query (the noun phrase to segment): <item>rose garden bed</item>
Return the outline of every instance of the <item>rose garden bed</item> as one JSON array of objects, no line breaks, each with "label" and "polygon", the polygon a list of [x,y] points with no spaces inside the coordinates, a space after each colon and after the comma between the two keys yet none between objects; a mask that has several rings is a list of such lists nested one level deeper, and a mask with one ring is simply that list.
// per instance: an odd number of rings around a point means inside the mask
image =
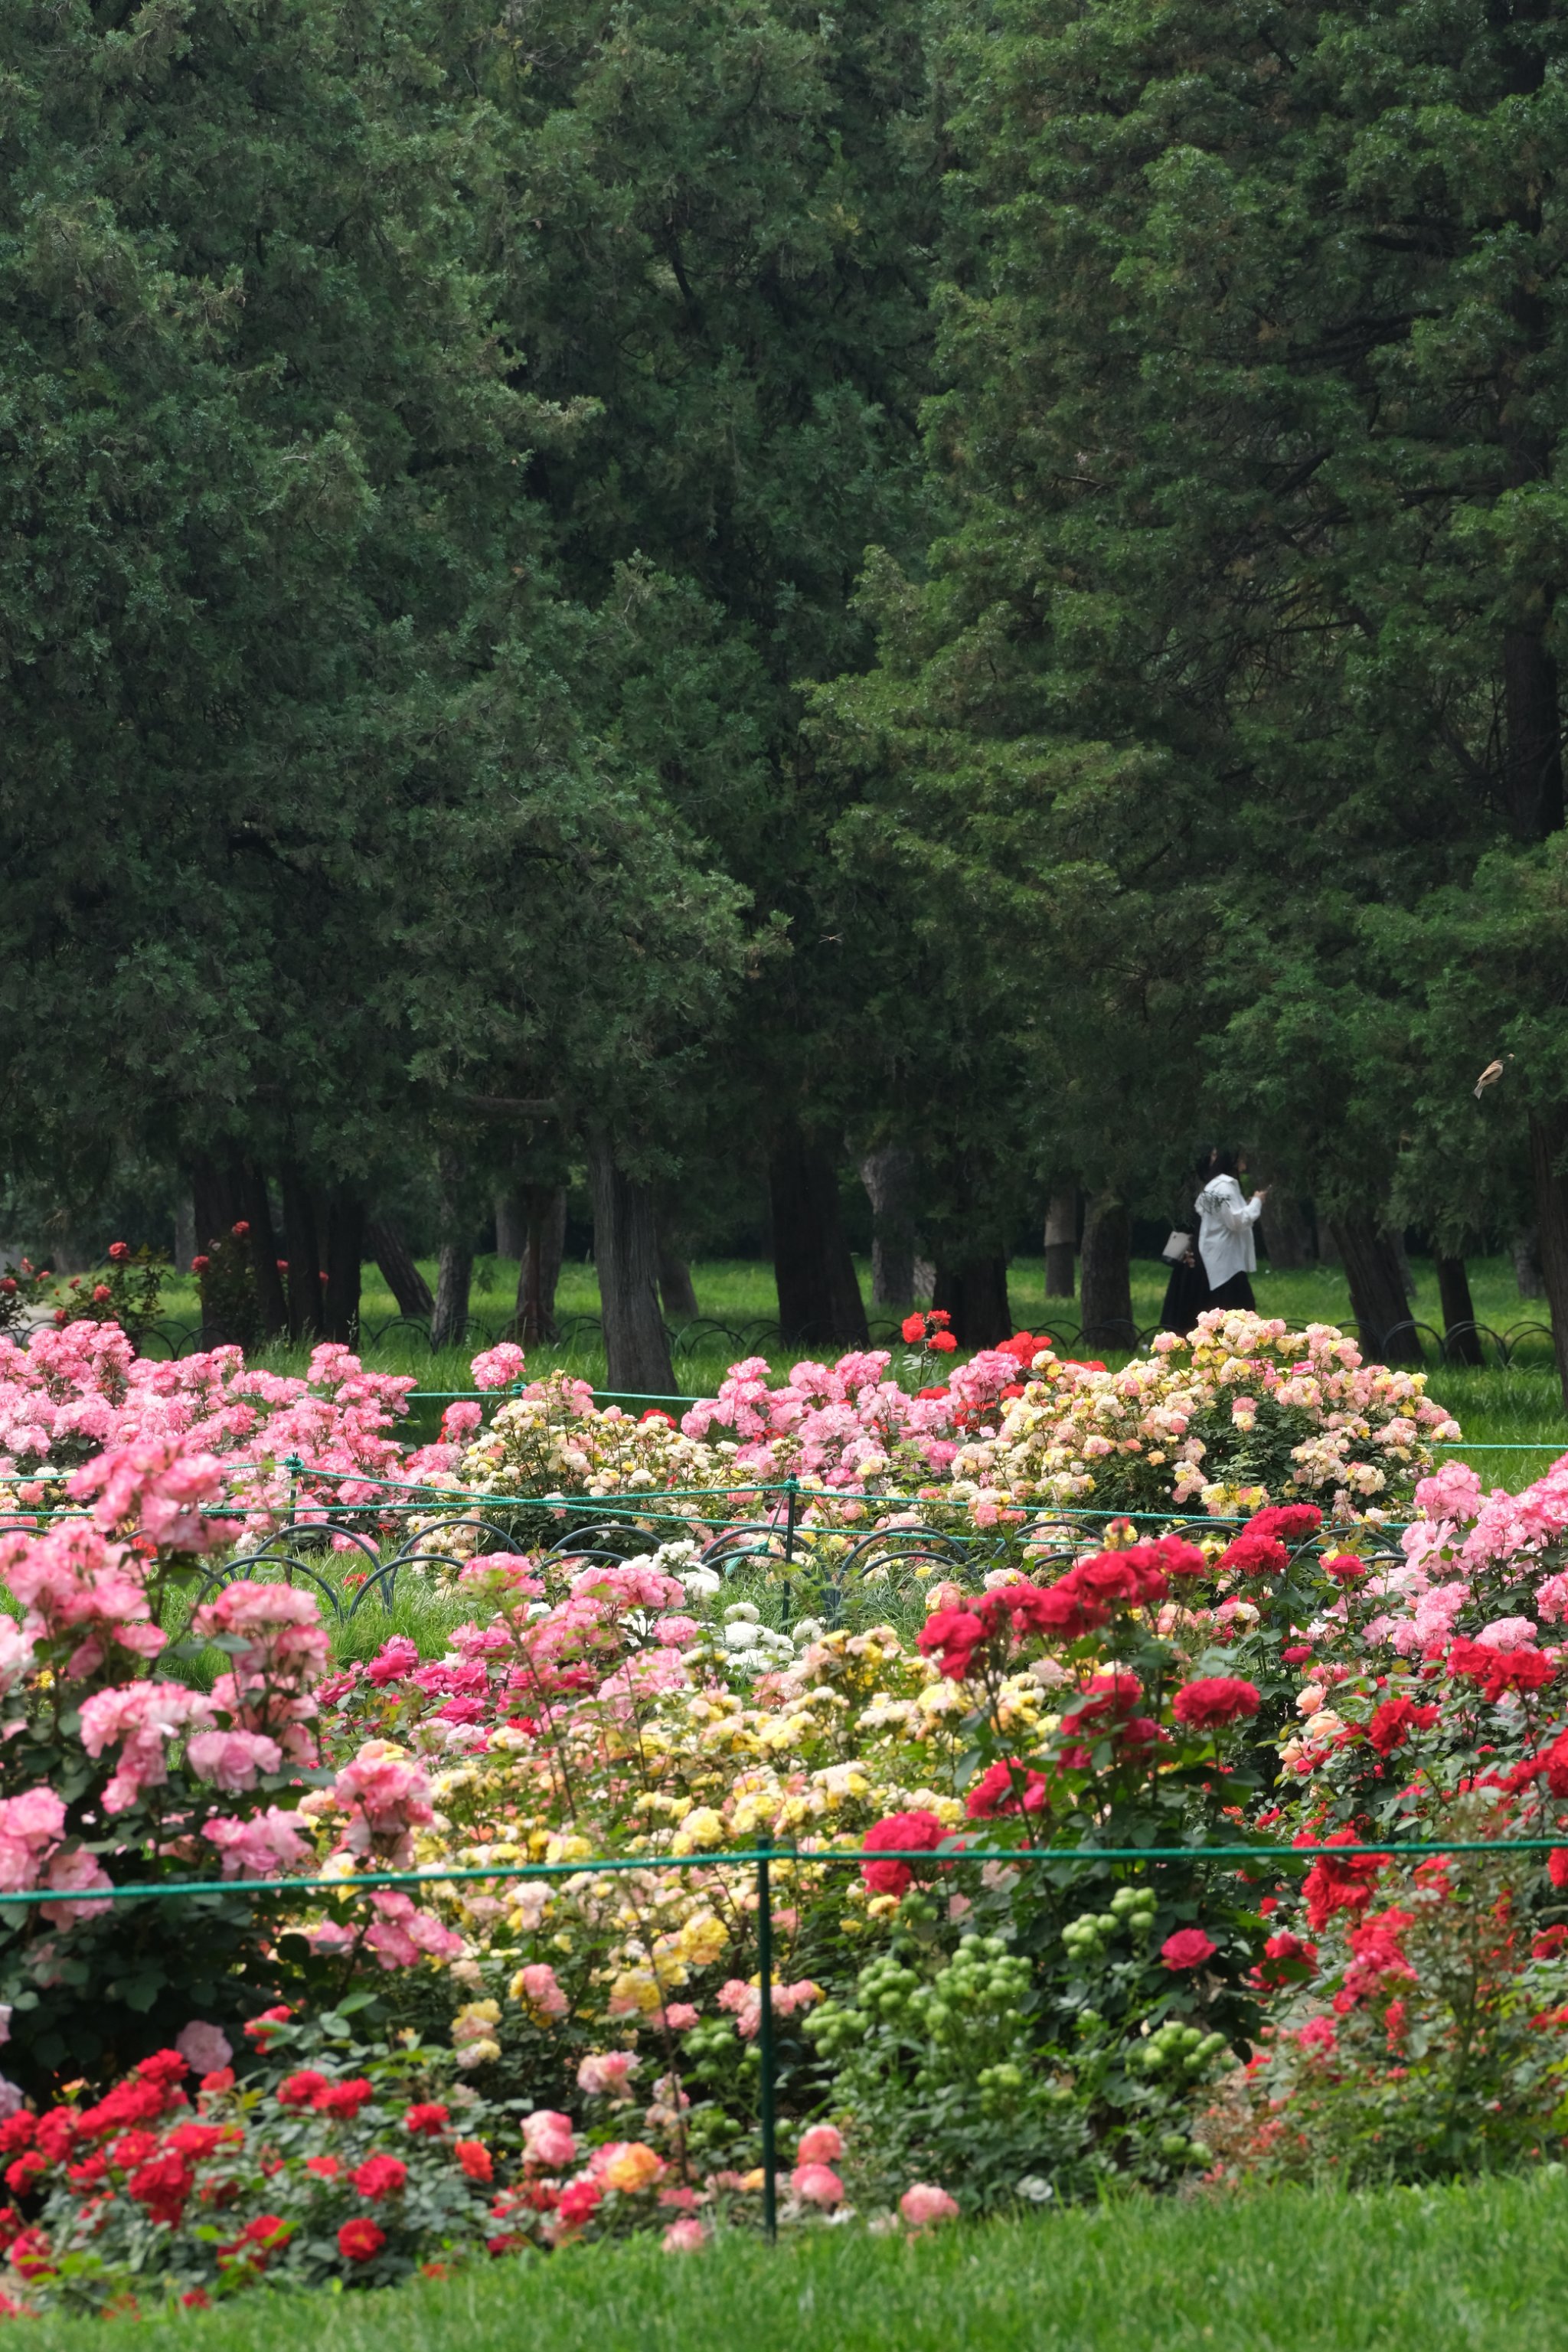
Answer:
[{"label": "rose garden bed", "polygon": [[[270,2285],[365,2285],[645,2233],[677,2253],[763,2226],[764,2070],[776,2100],[777,2212],[784,2231],[927,2234],[962,2215],[1028,2213],[1130,2189],[1223,2191],[1244,2179],[1436,2180],[1556,2153],[1563,2134],[1568,1763],[1558,1631],[1568,1601],[1568,1469],[1494,1499],[1429,1449],[1456,1432],[1416,1376],[1363,1366],[1348,1340],[1232,1316],[1118,1372],[1063,1363],[1027,1335],[941,1378],[940,1327],[911,1329],[900,1381],[884,1353],[800,1367],[779,1387],[745,1364],[684,1423],[596,1411],[581,1383],[526,1383],[519,1350],[487,1350],[474,1377],[498,1402],[456,1405],[436,1446],[401,1450],[395,1426],[406,1386],[322,1349],[306,1381],[247,1370],[236,1353],[147,1366],[108,1325],[0,1342],[0,1465],[16,1499],[1,1562],[14,1612],[0,1620],[0,1992],[7,2005],[5,2299],[15,2312],[201,2306]],[[432,1639],[366,1627],[416,1584]],[[770,1840],[773,1951],[763,1970],[754,1848]],[[373,1581],[380,1546],[403,1548],[396,1593]],[[214,1893],[124,1900],[132,1888],[212,1881]],[[332,1623],[336,1596],[371,1575],[353,1624]]]}]

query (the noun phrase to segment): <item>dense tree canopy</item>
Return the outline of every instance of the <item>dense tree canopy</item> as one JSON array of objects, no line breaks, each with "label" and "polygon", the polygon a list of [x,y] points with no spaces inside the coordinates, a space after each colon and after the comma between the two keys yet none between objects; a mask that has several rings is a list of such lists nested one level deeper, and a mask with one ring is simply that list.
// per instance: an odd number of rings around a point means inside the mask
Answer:
[{"label": "dense tree canopy", "polygon": [[789,0],[507,9],[235,0],[20,5],[0,27],[0,1087],[6,1152],[85,1196],[129,1145],[184,1167],[214,1202],[257,1204],[272,1320],[348,1328],[366,1215],[437,1164],[459,1325],[465,1222],[495,1188],[542,1201],[574,1160],[592,1171],[615,1361],[641,1386],[666,1371],[652,1269],[719,1166],[769,1196],[784,1321],[803,1339],[856,1334],[839,1180],[864,1155],[972,1338],[1006,1318],[1005,1256],[1048,1195],[1083,1195],[1085,1319],[1113,1339],[1125,1305],[1129,1217],[1170,1210],[1201,1129],[1244,1131],[1337,1235],[1363,1325],[1385,1339],[1403,1315],[1394,1236],[1416,1225],[1447,1259],[1533,1221],[1568,1349],[1568,1026],[1562,1011],[1564,319],[1561,169],[1568,22],[1550,0],[1384,0],[1347,11],[1291,0],[926,0],[823,14]]}]

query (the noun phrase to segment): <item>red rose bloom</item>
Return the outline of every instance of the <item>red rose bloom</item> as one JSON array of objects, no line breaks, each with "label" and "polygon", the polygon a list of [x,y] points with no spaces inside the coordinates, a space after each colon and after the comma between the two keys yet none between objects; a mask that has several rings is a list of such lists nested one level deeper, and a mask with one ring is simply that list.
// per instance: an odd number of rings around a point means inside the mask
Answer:
[{"label": "red rose bloom", "polygon": [[1287,1970],[1294,1964],[1315,1969],[1318,1958],[1318,1946],[1289,1931],[1279,1931],[1268,1938],[1264,1948],[1264,1960],[1257,1973],[1263,1983],[1272,1988],[1287,1981]]},{"label": "red rose bloom", "polygon": [[[936,1816],[924,1809],[885,1818],[867,1832],[862,1849],[868,1853],[889,1848],[893,1851],[931,1851],[939,1845],[947,1833]],[[901,1896],[912,1882],[913,1873],[910,1864],[900,1860],[862,1864],[862,1877],[869,1892]]]},{"label": "red rose bloom", "polygon": [[131,2196],[144,2206],[154,2221],[175,2226],[181,2219],[195,2178],[191,2168],[180,2154],[171,2150],[150,2159],[132,2173],[126,2185]]},{"label": "red rose bloom", "polygon": [[597,2183],[591,2179],[571,2182],[561,2193],[555,2210],[563,2221],[574,2226],[587,2221],[596,2209],[603,2193]]},{"label": "red rose bloom", "polygon": [[1413,1731],[1428,1727],[1437,1720],[1440,1710],[1436,1705],[1419,1705],[1405,1696],[1380,1704],[1370,1719],[1366,1731],[1370,1743],[1380,1755],[1386,1756],[1404,1744]]},{"label": "red rose bloom", "polygon": [[68,2106],[58,2106],[49,2110],[37,2121],[36,2137],[37,2146],[53,2162],[58,2162],[70,2151],[81,2130],[82,2120],[75,2110]]},{"label": "red rose bloom", "polygon": [[1252,1683],[1241,1677],[1217,1676],[1197,1679],[1177,1690],[1173,1700],[1173,1712],[1177,1721],[1194,1728],[1205,1728],[1230,1724],[1258,1715],[1261,1694]]},{"label": "red rose bloom", "polygon": [[1047,1784],[1041,1774],[1004,1759],[992,1765],[971,1788],[966,1800],[966,1811],[971,1819],[986,1820],[1005,1815],[1040,1811],[1046,1804]]},{"label": "red rose bloom", "polygon": [[71,2118],[72,2126],[85,2135],[102,2136],[150,2120],[160,2115],[169,2102],[160,2084],[133,2077],[114,2086],[100,2102]]},{"label": "red rose bloom", "polygon": [[188,2061],[176,2050],[167,2048],[153,2053],[137,2063],[134,2071],[141,2079],[164,2084],[177,2082],[191,2070]]},{"label": "red rose bloom", "polygon": [[1289,1544],[1316,1533],[1322,1525],[1323,1514],[1318,1507],[1302,1504],[1267,1507],[1254,1515],[1243,1533]]},{"label": "red rose bloom", "polygon": [[358,2193],[371,2200],[402,2192],[407,2180],[407,2166],[400,2159],[387,2155],[374,2155],[363,2161],[351,2175],[352,2183]]},{"label": "red rose bloom", "polygon": [[352,2119],[374,2095],[374,2086],[366,2078],[353,2078],[346,2080],[328,2083],[313,2094],[310,2104],[316,2111],[336,2117]]},{"label": "red rose bloom", "polygon": [[371,2260],[386,2243],[385,2233],[366,2216],[349,2221],[342,2225],[335,2235],[340,2253],[347,2260],[360,2263]]},{"label": "red rose bloom", "polygon": [[446,2105],[434,2102],[411,2105],[405,2115],[405,2126],[413,2134],[433,2137],[438,2136],[444,2131],[449,2120],[449,2111]]},{"label": "red rose bloom", "polygon": [[1282,1543],[1266,1535],[1258,1537],[1249,1526],[1231,1542],[1216,1564],[1217,1570],[1254,1579],[1282,1573],[1289,1567],[1289,1556]]},{"label": "red rose bloom", "polygon": [[967,1676],[974,1650],[984,1635],[985,1629],[979,1616],[964,1610],[942,1610],[932,1612],[918,1633],[917,1645],[923,1654],[937,1656],[943,1675],[959,1682]]},{"label": "red rose bloom", "polygon": [[279,2084],[275,2094],[278,2104],[285,2107],[303,2107],[314,2104],[317,2094],[328,2086],[328,2078],[317,2070],[304,2069],[287,2076]]},{"label": "red rose bloom", "polygon": [[1447,1655],[1447,1669],[1451,1676],[1478,1682],[1484,1700],[1495,1703],[1507,1690],[1535,1691],[1554,1678],[1557,1669],[1554,1663],[1531,1648],[1504,1649],[1459,1638],[1451,1644]]},{"label": "red rose bloom", "polygon": [[479,2182],[488,2183],[493,2179],[493,2162],[489,2152],[483,2143],[473,2139],[464,2139],[455,2142],[454,2153],[465,2175],[469,2179]]},{"label": "red rose bloom", "polygon": [[265,2050],[270,2039],[271,2031],[275,2026],[288,2021],[292,2013],[290,2007],[285,2003],[266,2010],[256,2018],[246,2021],[242,2029],[248,2039],[252,2040],[259,2049]]},{"label": "red rose bloom", "polygon": [[1161,1948],[1163,1960],[1169,1970],[1179,1971],[1202,1966],[1218,1948],[1201,1928],[1193,1927],[1176,1931],[1165,1939]]},{"label": "red rose bloom", "polygon": [[[1373,1883],[1389,1856],[1373,1854],[1340,1858],[1325,1852],[1313,1864],[1303,1882],[1302,1893],[1306,1902],[1309,1925],[1314,1933],[1321,1931],[1337,1910],[1363,1911],[1371,1902]],[[1348,1827],[1334,1832],[1325,1843],[1328,1847],[1359,1842],[1355,1832]],[[1311,1846],[1315,1842],[1309,1832],[1294,1841],[1299,1845]]]},{"label": "red rose bloom", "polygon": [[925,1335],[925,1318],[922,1313],[912,1313],[904,1319],[901,1326],[901,1335],[904,1341],[910,1345],[922,1344]]}]

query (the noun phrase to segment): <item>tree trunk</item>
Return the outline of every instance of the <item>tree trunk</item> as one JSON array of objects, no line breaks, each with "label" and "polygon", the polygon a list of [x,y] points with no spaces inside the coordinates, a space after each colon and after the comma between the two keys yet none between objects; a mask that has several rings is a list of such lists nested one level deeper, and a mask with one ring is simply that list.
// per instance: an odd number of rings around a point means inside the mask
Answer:
[{"label": "tree trunk", "polygon": [[442,1243],[438,1253],[437,1286],[430,1331],[431,1350],[462,1346],[467,1339],[474,1255],[463,1241]]},{"label": "tree trunk", "polygon": [[284,1219],[284,1253],[287,1262],[286,1287],[289,1333],[294,1340],[318,1336],[321,1329],[323,1314],[321,1276],[321,1252],[314,1202],[298,1165],[288,1161],[279,1172]]},{"label": "tree trunk", "polygon": [[933,1280],[932,1307],[947,1309],[952,1318],[951,1328],[960,1346],[970,1349],[994,1347],[1012,1336],[1015,1327],[1008,1308],[1006,1258],[999,1254],[951,1265],[938,1264]]},{"label": "tree trunk", "polygon": [[495,1247],[499,1257],[521,1264],[527,1245],[528,1223],[525,1205],[514,1192],[497,1195],[494,1202],[496,1231]]},{"label": "tree trunk", "polygon": [[288,1307],[279,1262],[280,1254],[273,1223],[265,1174],[254,1160],[242,1161],[243,1214],[250,1228],[248,1238],[254,1273],[262,1336],[272,1337],[287,1331],[289,1325]]},{"label": "tree trunk", "polygon": [[206,1253],[245,1213],[235,1176],[235,1164],[203,1155],[191,1163],[191,1178],[195,1216],[195,1253]]},{"label": "tree trunk", "polygon": [[781,1333],[785,1345],[837,1343],[864,1349],[868,1343],[867,1318],[842,1222],[835,1162],[818,1140],[806,1138],[793,1119],[778,1136],[770,1160],[770,1192]]},{"label": "tree trunk", "polygon": [[1564,1402],[1568,1406],[1568,1187],[1562,1169],[1568,1136],[1568,1110],[1559,1109],[1546,1116],[1532,1111],[1530,1118],[1531,1161],[1542,1275],[1552,1321],[1559,1378]]},{"label": "tree trunk", "polygon": [[395,1302],[399,1314],[406,1318],[430,1320],[436,1305],[430,1288],[409,1252],[401,1233],[387,1216],[372,1217],[366,1227],[366,1244]]},{"label": "tree trunk", "polygon": [[1271,1184],[1258,1223],[1271,1271],[1299,1270],[1312,1264],[1313,1238],[1310,1224],[1296,1195],[1285,1184]]},{"label": "tree trunk", "polygon": [[872,1274],[872,1304],[880,1307],[908,1307],[915,1296],[915,1237],[912,1213],[914,1164],[911,1153],[902,1146],[889,1145],[866,1156],[859,1163],[859,1173],[873,1211]]},{"label": "tree trunk", "polygon": [[600,1292],[606,1363],[606,1385],[615,1391],[666,1396],[674,1392],[673,1367],[658,1297],[658,1250],[653,1189],[627,1176],[616,1162],[609,1139],[599,1134],[590,1142],[589,1163],[594,1213],[595,1257]]},{"label": "tree trunk", "polygon": [[1514,1238],[1511,1250],[1519,1295],[1522,1298],[1535,1299],[1545,1296],[1539,1255],[1539,1237],[1537,1226],[1531,1225]]},{"label": "tree trunk", "polygon": [[198,1243],[194,1192],[188,1190],[177,1197],[174,1214],[174,1264],[177,1272],[183,1274],[190,1272],[192,1259],[197,1254]]},{"label": "tree trunk", "polygon": [[1068,1189],[1053,1193],[1048,1202],[1044,1229],[1045,1289],[1046,1298],[1068,1299],[1074,1297],[1077,1235],[1077,1190]]},{"label": "tree trunk", "polygon": [[358,1344],[365,1215],[363,1197],[351,1185],[342,1184],[332,1187],[326,1202],[326,1281],[323,1303],[323,1329],[326,1339],[350,1345]]},{"label": "tree trunk", "polygon": [[1133,1318],[1131,1288],[1131,1215],[1127,1204],[1112,1193],[1103,1192],[1089,1198],[1081,1246],[1081,1346],[1101,1349],[1133,1350],[1138,1347],[1138,1333]]},{"label": "tree trunk", "polygon": [[437,1291],[430,1335],[432,1350],[463,1344],[467,1337],[473,1260],[465,1217],[462,1167],[454,1153],[443,1149],[437,1160],[442,1236],[438,1252]]},{"label": "tree trunk", "polygon": [[700,1310],[689,1263],[660,1240],[658,1252],[658,1285],[664,1317],[670,1323],[678,1325],[698,1320]]},{"label": "tree trunk", "polygon": [[555,1296],[563,1253],[567,1207],[565,1188],[535,1186],[527,1189],[523,1202],[527,1234],[521,1259],[513,1330],[524,1347],[556,1339]]},{"label": "tree trunk", "polygon": [[1410,1262],[1403,1231],[1390,1232],[1389,1238],[1399,1269],[1401,1284],[1406,1301],[1412,1303],[1415,1300],[1418,1291],[1417,1282]]},{"label": "tree trunk", "polygon": [[1475,1316],[1464,1258],[1438,1254],[1436,1270],[1445,1330],[1447,1360],[1479,1366],[1485,1360],[1479,1334],[1474,1327]]},{"label": "tree trunk", "polygon": [[556,1339],[555,1297],[563,1253],[567,1206],[565,1188],[531,1184],[518,1196],[524,1223],[524,1240],[520,1260],[512,1335],[525,1346]]},{"label": "tree trunk", "polygon": [[1418,1336],[1409,1323],[1409,1311],[1398,1255],[1392,1238],[1368,1218],[1341,1217],[1331,1223],[1334,1240],[1344,1265],[1363,1360],[1398,1365],[1420,1365],[1424,1360]]}]

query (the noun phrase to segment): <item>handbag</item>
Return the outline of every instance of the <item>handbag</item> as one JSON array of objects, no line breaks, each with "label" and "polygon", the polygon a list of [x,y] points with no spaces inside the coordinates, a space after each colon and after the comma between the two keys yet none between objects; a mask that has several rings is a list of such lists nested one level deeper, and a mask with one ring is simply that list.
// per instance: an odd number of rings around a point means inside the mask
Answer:
[{"label": "handbag", "polygon": [[1194,1236],[1190,1233],[1173,1229],[1161,1254],[1163,1259],[1173,1264],[1182,1261],[1193,1245]]}]

